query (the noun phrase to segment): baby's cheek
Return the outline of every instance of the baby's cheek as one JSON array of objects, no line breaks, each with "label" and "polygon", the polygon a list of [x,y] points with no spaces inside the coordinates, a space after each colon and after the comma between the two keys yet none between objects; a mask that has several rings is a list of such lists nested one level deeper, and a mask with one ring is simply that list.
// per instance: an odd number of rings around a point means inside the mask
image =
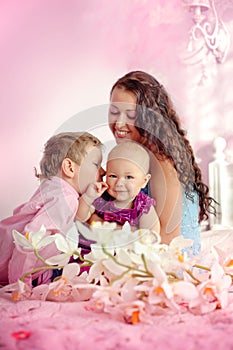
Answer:
[{"label": "baby's cheek", "polygon": [[126,187],[128,191],[130,194],[131,196],[134,192],[134,185],[131,183],[127,183]]}]

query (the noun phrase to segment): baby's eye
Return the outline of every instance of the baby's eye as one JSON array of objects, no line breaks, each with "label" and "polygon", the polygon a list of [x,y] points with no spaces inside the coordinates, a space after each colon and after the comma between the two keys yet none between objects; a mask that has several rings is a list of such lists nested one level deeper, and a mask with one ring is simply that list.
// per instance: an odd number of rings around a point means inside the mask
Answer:
[{"label": "baby's eye", "polygon": [[116,175],[112,174],[109,174],[108,177],[111,178],[116,178]]},{"label": "baby's eye", "polygon": [[128,175],[127,174],[126,179],[130,179],[128,180],[133,179],[134,179],[134,177],[130,175]]}]

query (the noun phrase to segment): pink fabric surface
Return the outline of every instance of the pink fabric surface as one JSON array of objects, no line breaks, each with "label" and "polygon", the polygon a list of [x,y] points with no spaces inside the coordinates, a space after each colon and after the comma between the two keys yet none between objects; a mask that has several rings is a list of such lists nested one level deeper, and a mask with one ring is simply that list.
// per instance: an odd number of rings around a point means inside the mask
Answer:
[{"label": "pink fabric surface", "polygon": [[[99,349],[119,349],[130,350],[145,349],[149,350],[160,349],[175,349],[183,350],[200,349],[204,350],[215,349],[233,349],[233,305],[225,310],[219,310],[203,315],[195,315],[188,312],[179,314],[167,311],[152,317],[152,324],[143,324],[129,325],[111,315],[98,312],[94,310],[89,302],[56,302],[33,300],[14,302],[0,297],[0,348],[10,350],[20,349],[29,350],[47,350],[54,349],[58,350]],[[18,340],[12,334],[22,331],[29,332],[27,339]]]},{"label": "pink fabric surface", "polygon": [[[0,296],[0,348],[4,350],[16,350],[20,349],[29,350],[80,350],[106,350],[122,350],[162,350],[166,349],[183,350],[210,350],[233,349],[233,289],[230,293],[230,304],[224,309],[218,309],[203,315],[191,313],[190,311],[175,312],[171,309],[160,308],[156,315],[148,316],[148,323],[141,322],[134,325],[128,324],[116,314],[108,314],[96,310],[92,301],[80,302],[58,302],[34,300],[13,301],[11,295]],[[208,251],[212,245],[217,245],[222,249],[231,252],[233,239],[232,230],[202,232],[202,241],[203,251]],[[21,334],[26,338],[19,339]]]}]

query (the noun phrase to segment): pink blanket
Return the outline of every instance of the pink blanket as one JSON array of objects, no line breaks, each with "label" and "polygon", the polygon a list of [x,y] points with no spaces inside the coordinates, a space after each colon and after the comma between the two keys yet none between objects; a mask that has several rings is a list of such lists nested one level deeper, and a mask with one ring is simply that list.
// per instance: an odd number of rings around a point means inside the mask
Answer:
[{"label": "pink blanket", "polygon": [[55,302],[32,300],[15,302],[0,298],[0,315],[1,319],[0,332],[0,348],[10,350],[18,349],[31,350],[49,350],[54,349],[58,350],[99,349],[119,349],[130,350],[145,349],[149,350],[160,349],[177,349],[181,350],[202,349],[223,349],[233,349],[233,306],[225,310],[218,310],[201,316],[188,313],[177,314],[167,310],[159,315],[153,316],[151,324],[143,324],[129,325],[117,319],[110,315],[93,311],[90,302]]},{"label": "pink blanket", "polygon": [[[139,349],[156,350],[162,349],[193,350],[199,349],[204,350],[216,349],[233,350],[233,304],[232,300],[225,309],[217,309],[203,315],[185,311],[176,312],[168,308],[161,308],[156,315],[151,316],[147,323],[141,322],[134,325],[126,323],[116,315],[96,311],[91,301],[81,302],[58,302],[35,300],[26,300],[14,302],[9,294],[0,296],[0,349],[7,350],[23,349],[28,350],[64,350],[93,349],[98,350],[113,349],[135,350]],[[229,230],[224,232],[205,232],[202,236],[202,244],[205,251],[213,245],[218,245],[221,249],[232,251],[233,231]],[[231,289],[229,296],[233,301],[233,293]]]}]

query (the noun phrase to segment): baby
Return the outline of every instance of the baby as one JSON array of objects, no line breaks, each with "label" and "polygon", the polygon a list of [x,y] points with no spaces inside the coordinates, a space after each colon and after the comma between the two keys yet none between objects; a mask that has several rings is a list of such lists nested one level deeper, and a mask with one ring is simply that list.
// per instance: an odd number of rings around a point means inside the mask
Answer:
[{"label": "baby", "polygon": [[106,182],[108,186],[107,191],[99,198],[94,201],[95,213],[91,220],[96,220],[96,213],[102,220],[115,222],[121,225],[128,221],[133,229],[143,228],[158,232],[159,234],[160,228],[160,223],[155,208],[156,201],[141,191],[147,184],[150,178],[149,169],[150,158],[148,153],[142,146],[135,142],[131,141],[126,141],[119,144],[112,149],[108,155],[106,169]]},{"label": "baby", "polygon": [[[86,132],[65,132],[51,137],[46,143],[42,159],[40,163],[40,169],[41,173],[36,175],[41,181],[38,188],[29,201],[15,209],[12,216],[0,222],[0,284],[13,283],[25,273],[35,268],[40,267],[42,263],[37,259],[33,251],[29,250],[25,250],[14,244],[12,233],[13,228],[23,234],[27,232],[38,232],[43,224],[46,229],[46,235],[51,235],[59,232],[65,236],[74,223],[77,218],[82,221],[87,220],[92,213],[91,209],[82,198],[86,196],[93,201],[97,198],[105,191],[107,187],[105,183],[101,181],[105,171],[101,168],[102,156],[101,143],[97,138]],[[26,282],[30,284],[35,279],[37,284],[50,282],[52,271],[41,271],[31,276]],[[59,253],[54,243],[41,248],[40,252],[41,256],[45,259]]]}]

